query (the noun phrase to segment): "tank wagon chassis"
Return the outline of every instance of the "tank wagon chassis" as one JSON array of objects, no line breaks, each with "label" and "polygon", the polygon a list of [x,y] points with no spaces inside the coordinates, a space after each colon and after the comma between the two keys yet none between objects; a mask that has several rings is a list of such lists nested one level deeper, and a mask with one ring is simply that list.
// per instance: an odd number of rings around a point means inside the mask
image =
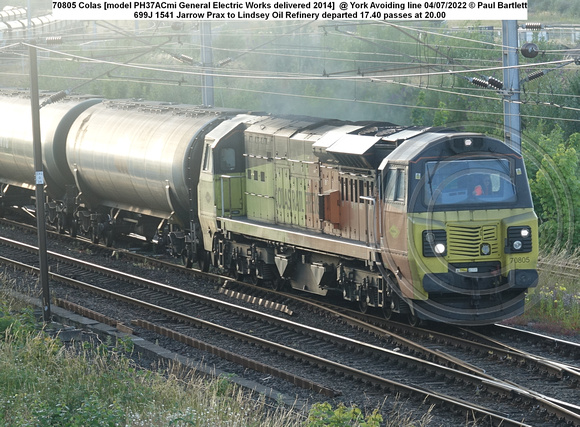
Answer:
[{"label": "tank wagon chassis", "polygon": [[[487,324],[522,313],[527,289],[536,285],[537,225],[522,157],[500,141],[477,134],[422,127],[407,128],[380,122],[350,122],[302,117],[278,117],[180,105],[134,101],[105,101],[83,97],[70,97],[41,109],[44,168],[47,187],[47,220],[61,232],[83,234],[110,246],[119,235],[136,233],[179,258],[190,268],[196,262],[205,272],[212,266],[232,276],[279,289],[288,287],[320,296],[335,296],[357,304],[362,311],[374,306],[389,317],[394,313],[407,314],[413,324],[425,319],[458,324]],[[25,205],[26,194],[35,187],[28,97],[17,91],[0,91],[0,115],[9,125],[0,129],[0,206]]]}]

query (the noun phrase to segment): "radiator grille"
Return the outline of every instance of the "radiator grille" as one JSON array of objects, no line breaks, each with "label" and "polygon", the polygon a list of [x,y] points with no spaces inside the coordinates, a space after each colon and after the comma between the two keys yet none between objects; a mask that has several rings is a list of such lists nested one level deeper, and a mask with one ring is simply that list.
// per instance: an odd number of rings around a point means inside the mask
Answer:
[{"label": "radiator grille", "polygon": [[485,225],[481,226],[471,225],[457,225],[449,224],[447,228],[448,244],[448,256],[455,258],[473,258],[481,256],[481,246],[484,242],[490,244],[491,250],[490,256],[499,254],[498,229],[498,225]]}]

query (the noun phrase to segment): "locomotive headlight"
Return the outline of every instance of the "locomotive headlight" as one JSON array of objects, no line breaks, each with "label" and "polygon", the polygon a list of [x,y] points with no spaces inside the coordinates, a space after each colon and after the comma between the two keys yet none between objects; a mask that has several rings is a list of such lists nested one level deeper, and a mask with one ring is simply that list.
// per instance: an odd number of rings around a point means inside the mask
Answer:
[{"label": "locomotive headlight", "polygon": [[485,243],[481,245],[481,254],[484,255],[489,255],[491,252],[491,248],[490,244],[486,243]]},{"label": "locomotive headlight", "polygon": [[517,252],[522,253],[526,253],[531,252],[533,247],[531,227],[527,226],[513,226],[507,228],[507,236],[505,249],[505,253],[513,253]]},{"label": "locomotive headlight", "polygon": [[446,231],[442,229],[437,230],[424,230],[422,235],[423,243],[423,256],[427,257],[444,256],[446,255],[446,248],[447,242]]},{"label": "locomotive headlight", "polygon": [[434,246],[434,252],[439,255],[441,255],[445,253],[446,248],[444,244],[440,243],[439,243]]}]

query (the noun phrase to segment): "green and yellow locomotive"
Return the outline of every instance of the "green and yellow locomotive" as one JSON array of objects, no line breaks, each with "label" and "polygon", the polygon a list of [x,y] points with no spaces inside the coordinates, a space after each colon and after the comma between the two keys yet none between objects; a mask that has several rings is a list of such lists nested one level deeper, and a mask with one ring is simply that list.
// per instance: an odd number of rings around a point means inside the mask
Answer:
[{"label": "green and yellow locomotive", "polygon": [[340,293],[344,299],[358,303],[361,310],[376,306],[389,318],[393,313],[405,313],[414,324],[423,319],[462,324],[490,323],[522,313],[527,289],[536,285],[538,248],[537,223],[522,157],[500,141],[482,135],[430,128],[404,128],[386,123],[351,123],[303,118],[279,118],[268,116],[238,116],[219,125],[206,135],[198,191],[199,218],[204,250],[201,256],[204,264],[212,264],[238,277],[244,276],[279,287],[289,284],[292,288],[317,294]]}]

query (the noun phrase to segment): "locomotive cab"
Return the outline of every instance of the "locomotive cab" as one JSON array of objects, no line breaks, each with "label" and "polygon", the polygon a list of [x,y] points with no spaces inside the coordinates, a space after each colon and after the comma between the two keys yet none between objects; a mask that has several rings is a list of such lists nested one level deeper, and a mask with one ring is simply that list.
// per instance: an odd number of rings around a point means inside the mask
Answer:
[{"label": "locomotive cab", "polygon": [[538,278],[536,267],[538,250],[537,223],[522,157],[501,142],[480,135],[435,133],[431,132],[408,140],[390,155],[380,167],[382,182],[382,218],[383,236],[381,247],[383,261],[397,279],[396,293],[406,304],[414,317],[449,323],[474,324],[489,323],[517,315],[523,312],[526,289],[535,286]]}]

